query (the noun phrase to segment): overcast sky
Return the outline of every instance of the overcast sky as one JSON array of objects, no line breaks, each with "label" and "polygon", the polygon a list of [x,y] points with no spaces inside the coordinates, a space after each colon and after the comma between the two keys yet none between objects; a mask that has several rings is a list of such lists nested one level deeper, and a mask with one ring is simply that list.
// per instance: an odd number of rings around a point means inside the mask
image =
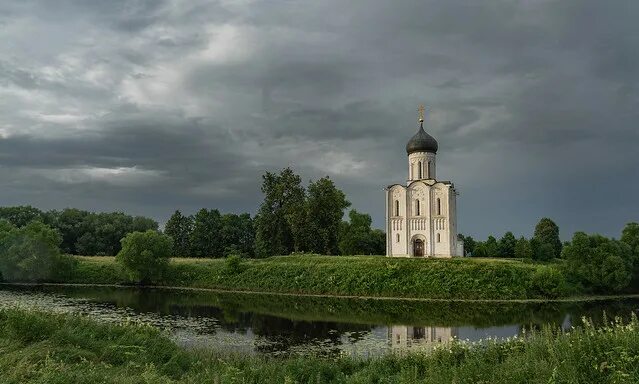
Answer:
[{"label": "overcast sky", "polygon": [[566,240],[576,229],[616,236],[627,221],[639,221],[639,1],[425,1],[421,0],[221,1],[48,1],[4,0],[0,2],[0,205],[30,204],[45,209],[72,207],[100,211],[120,210],[165,221],[176,208],[191,214],[201,207],[217,208],[224,212],[255,212],[261,201],[260,175],[289,165],[307,181],[329,175],[357,209],[371,214],[376,227],[384,227],[384,185],[407,180],[405,143],[417,130],[417,105],[427,104],[426,128],[439,142],[437,177],[454,182],[458,190],[459,231],[481,238],[511,230],[517,235],[530,235],[536,222],[545,215],[556,220]]}]

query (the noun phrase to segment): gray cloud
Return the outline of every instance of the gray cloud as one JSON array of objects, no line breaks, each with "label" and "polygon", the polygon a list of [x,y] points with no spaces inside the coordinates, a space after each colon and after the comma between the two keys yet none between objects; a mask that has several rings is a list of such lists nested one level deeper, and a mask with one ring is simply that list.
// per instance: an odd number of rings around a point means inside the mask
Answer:
[{"label": "gray cloud", "polygon": [[308,180],[329,174],[347,193],[355,208],[371,213],[377,226],[383,226],[383,186],[405,180],[405,143],[416,129],[416,104],[430,105],[426,127],[439,140],[438,175],[455,182],[460,191],[460,230],[480,237],[509,230],[528,236],[539,217],[552,216],[559,224],[565,238],[578,229],[616,236],[624,222],[639,219],[635,197],[639,191],[638,163],[639,37],[635,23],[639,8],[634,2],[562,1],[503,2],[431,1],[360,2],[218,1],[89,1],[7,1],[0,4],[0,192],[1,204],[33,204],[46,209],[70,206],[98,210],[124,210],[165,220],[176,207],[190,212],[205,206],[228,211],[255,211],[260,201],[260,174],[291,165]]}]

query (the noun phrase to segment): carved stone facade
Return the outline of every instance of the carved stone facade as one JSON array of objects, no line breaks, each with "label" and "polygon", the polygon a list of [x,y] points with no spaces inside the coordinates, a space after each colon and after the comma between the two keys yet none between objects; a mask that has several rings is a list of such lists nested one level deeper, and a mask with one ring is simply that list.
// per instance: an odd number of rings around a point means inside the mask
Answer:
[{"label": "carved stone facade", "polygon": [[406,185],[395,184],[386,187],[386,222],[387,244],[386,255],[396,257],[448,257],[463,255],[462,243],[457,241],[456,202],[457,193],[452,183],[448,181],[437,181],[436,176],[435,160],[438,142],[423,130],[423,123],[418,132],[407,145],[408,159],[408,180]]}]

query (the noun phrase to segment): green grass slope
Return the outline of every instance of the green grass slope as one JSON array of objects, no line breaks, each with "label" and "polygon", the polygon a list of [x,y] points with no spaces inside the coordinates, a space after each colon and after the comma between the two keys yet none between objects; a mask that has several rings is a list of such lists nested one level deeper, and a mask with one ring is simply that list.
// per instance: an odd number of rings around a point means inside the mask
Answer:
[{"label": "green grass slope", "polygon": [[[533,264],[507,260],[439,259],[403,259],[359,256],[345,257],[310,256],[284,256],[265,259],[245,260],[236,268],[229,268],[224,259],[172,259],[166,278],[158,285],[299,294],[448,299],[496,299],[501,300],[560,297],[572,293],[557,265]],[[127,279],[123,269],[110,257],[77,257],[80,261],[77,269],[67,282],[73,283],[106,284],[126,283]]]}]

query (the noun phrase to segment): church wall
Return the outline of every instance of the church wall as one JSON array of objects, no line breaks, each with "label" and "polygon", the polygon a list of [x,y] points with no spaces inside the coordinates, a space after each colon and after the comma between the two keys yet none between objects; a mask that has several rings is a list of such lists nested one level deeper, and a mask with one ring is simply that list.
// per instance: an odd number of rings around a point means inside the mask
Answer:
[{"label": "church wall", "polygon": [[432,210],[433,218],[433,225],[434,229],[433,234],[434,246],[434,255],[441,257],[449,257],[451,254],[451,243],[450,239],[451,227],[451,220],[450,199],[451,189],[447,186],[438,185],[434,190]]},{"label": "church wall", "polygon": [[[406,224],[407,226],[406,220],[408,207],[407,194],[405,188],[401,186],[395,186],[390,190],[388,203],[389,205],[389,228],[388,233],[390,233],[388,239],[390,242],[389,250],[393,256],[406,255],[408,254]],[[399,215],[396,214],[396,202],[399,202]]]}]

